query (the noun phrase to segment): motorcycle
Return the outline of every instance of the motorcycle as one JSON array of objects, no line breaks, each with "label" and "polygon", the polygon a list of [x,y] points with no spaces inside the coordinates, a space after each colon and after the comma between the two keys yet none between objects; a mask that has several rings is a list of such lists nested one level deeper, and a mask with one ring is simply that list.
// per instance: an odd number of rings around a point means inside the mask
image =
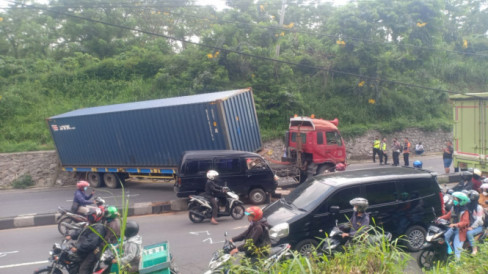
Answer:
[{"label": "motorcycle", "polygon": [[[214,252],[211,259],[209,263],[209,270],[204,273],[206,274],[219,273],[223,273],[227,274],[230,270],[228,267],[226,268],[227,263],[231,258],[230,252],[236,248],[235,244],[227,239],[227,232],[224,234],[225,238],[224,244],[222,248]],[[269,269],[283,258],[287,258],[291,255],[290,250],[291,246],[288,244],[281,244],[270,249],[270,254],[267,259],[262,263],[263,271],[268,271]]]},{"label": "motorcycle", "polygon": [[[336,225],[331,231],[328,237],[323,241],[321,249],[322,252],[327,255],[334,255],[334,253],[343,252],[345,251],[345,246],[350,243],[353,238],[348,236],[349,237],[343,237],[343,233],[349,233],[350,227],[346,224],[338,224],[336,219]],[[384,241],[391,242],[392,236],[391,232],[384,232],[384,234],[377,233],[376,231],[372,231],[375,233],[369,234],[371,229],[364,227],[366,244],[367,243],[375,245]]]},{"label": "motorcycle", "polygon": [[54,274],[61,274],[64,272],[61,270],[65,269],[71,274],[78,273],[78,268],[80,260],[71,250],[71,246],[67,240],[64,240],[61,244],[57,243],[54,244],[51,251],[48,260],[52,264],[48,266],[37,270],[33,274],[47,273]]},{"label": "motorcycle", "polygon": [[[69,236],[72,232],[83,229],[88,223],[87,217],[85,216],[60,207],[58,207],[58,212],[61,214],[57,218],[56,222],[58,223],[58,230],[62,236]],[[95,202],[97,206],[97,210],[101,210],[102,214],[105,210],[105,200],[100,197],[96,197]]]},{"label": "motorcycle", "polygon": [[[421,251],[417,260],[419,267],[424,268],[428,270],[431,269],[440,262],[447,262],[452,255],[447,253],[447,245],[444,236],[447,231],[448,231],[450,223],[449,221],[442,219],[435,219],[429,227],[426,235],[426,239],[423,245],[420,249]],[[479,242],[482,243],[487,236],[487,231],[485,226],[480,234],[474,235],[474,239]],[[469,241],[465,241],[462,248],[470,250],[471,248]]]},{"label": "motorcycle", "polygon": [[[219,207],[217,217],[226,216],[232,216],[233,219],[238,220],[243,219],[245,210],[243,204],[239,199],[239,196],[233,192],[227,187],[224,187],[224,191],[227,196],[225,199],[219,199],[218,205]],[[211,219],[212,215],[212,204],[206,197],[197,195],[192,195],[188,203],[189,213],[189,219],[194,223],[199,223],[206,219]],[[224,209],[220,208],[224,206]]]}]

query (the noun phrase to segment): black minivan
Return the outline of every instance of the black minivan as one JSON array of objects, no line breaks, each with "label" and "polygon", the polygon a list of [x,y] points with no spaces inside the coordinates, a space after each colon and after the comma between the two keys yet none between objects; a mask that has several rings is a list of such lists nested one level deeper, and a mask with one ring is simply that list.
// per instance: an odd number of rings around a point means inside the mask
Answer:
[{"label": "black minivan", "polygon": [[277,178],[265,160],[258,154],[244,151],[226,150],[208,150],[206,151],[188,151],[184,153],[180,162],[174,189],[178,197],[185,197],[203,192],[207,180],[206,176],[206,172],[212,169],[219,172],[218,182],[225,184],[234,192],[242,196],[247,196],[252,203],[257,204],[265,203],[270,194],[274,194],[277,187]]},{"label": "black minivan", "polygon": [[[396,236],[405,235],[404,245],[411,251],[417,251],[425,241],[426,228],[435,217],[444,214],[442,193],[438,184],[436,174],[425,170],[403,167],[385,167],[342,172],[337,172],[311,178],[300,185],[288,195],[264,208],[264,216],[273,227],[269,232],[274,244],[289,243],[295,249],[302,253],[307,253],[323,239],[335,225],[336,220],[340,222],[346,222],[351,216],[353,211],[349,201],[357,197],[368,198],[369,206],[368,211],[375,224]],[[340,207],[339,213],[334,213],[331,207]]]}]

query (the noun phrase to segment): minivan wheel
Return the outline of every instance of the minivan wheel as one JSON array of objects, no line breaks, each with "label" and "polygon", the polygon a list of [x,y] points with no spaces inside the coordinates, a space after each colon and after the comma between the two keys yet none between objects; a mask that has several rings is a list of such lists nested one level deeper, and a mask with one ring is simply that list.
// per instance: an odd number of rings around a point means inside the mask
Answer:
[{"label": "minivan wheel", "polygon": [[299,253],[304,256],[308,256],[313,253],[312,252],[316,251],[316,246],[317,248],[318,243],[316,240],[310,239],[306,239],[297,243],[296,247],[295,245],[295,250],[299,252]]},{"label": "minivan wheel", "polygon": [[425,241],[426,231],[423,227],[418,225],[414,225],[414,226],[409,227],[405,233],[405,244],[408,250],[412,252],[416,252],[420,250]]},{"label": "minivan wheel", "polygon": [[260,188],[254,188],[256,189],[252,189],[249,193],[249,198],[252,204],[260,204],[264,203],[266,199],[266,195],[264,191]]}]

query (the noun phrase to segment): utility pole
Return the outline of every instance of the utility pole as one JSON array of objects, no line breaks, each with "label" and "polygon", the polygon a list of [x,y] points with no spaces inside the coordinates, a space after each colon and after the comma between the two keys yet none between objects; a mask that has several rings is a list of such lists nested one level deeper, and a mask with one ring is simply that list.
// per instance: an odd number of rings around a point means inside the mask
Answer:
[{"label": "utility pole", "polygon": [[[286,0],[282,0],[282,5],[280,13],[280,27],[282,27],[284,23],[285,10]],[[276,47],[276,57],[279,57],[280,51],[280,39],[278,35],[278,41]]]}]

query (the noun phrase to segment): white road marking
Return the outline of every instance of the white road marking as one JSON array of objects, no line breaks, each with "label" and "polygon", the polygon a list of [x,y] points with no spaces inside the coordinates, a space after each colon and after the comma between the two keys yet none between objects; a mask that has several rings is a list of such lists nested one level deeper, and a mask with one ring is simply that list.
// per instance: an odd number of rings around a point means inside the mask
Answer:
[{"label": "white road marking", "polygon": [[0,257],[4,257],[8,255],[8,254],[12,254],[20,252],[18,251],[11,251],[9,252],[0,252]]},{"label": "white road marking", "polygon": [[199,231],[197,232],[189,232],[190,234],[198,236],[198,235],[202,234],[206,234],[208,236],[212,235],[207,231]]},{"label": "white road marking", "polygon": [[213,239],[211,238],[207,238],[202,241],[203,242],[208,242],[206,241],[210,242],[210,244],[224,243],[226,241],[223,241],[213,242]]},{"label": "white road marking", "polygon": [[10,268],[23,266],[39,264],[45,264],[49,262],[50,261],[46,260],[44,261],[31,262],[25,263],[16,264],[6,265],[0,266],[0,269]]}]

